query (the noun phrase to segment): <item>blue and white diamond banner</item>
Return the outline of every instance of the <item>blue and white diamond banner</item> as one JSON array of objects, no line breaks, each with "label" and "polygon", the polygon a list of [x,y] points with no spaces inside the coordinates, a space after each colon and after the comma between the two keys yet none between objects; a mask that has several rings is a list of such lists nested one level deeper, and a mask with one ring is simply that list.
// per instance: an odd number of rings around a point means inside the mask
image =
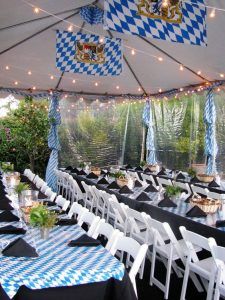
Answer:
[{"label": "blue and white diamond banner", "polygon": [[206,21],[206,8],[203,0],[192,0],[187,2],[180,0],[110,0],[105,0],[104,29],[117,31],[121,33],[138,35],[173,42],[184,43],[193,45],[206,46],[207,44]]},{"label": "blue and white diamond banner", "polygon": [[117,76],[121,74],[122,70],[122,50],[121,39],[116,38],[100,37],[96,35],[85,34],[79,33],[75,34],[71,32],[65,31],[57,31],[56,56],[56,67],[60,70],[66,72],[81,73],[81,74],[101,76]]}]

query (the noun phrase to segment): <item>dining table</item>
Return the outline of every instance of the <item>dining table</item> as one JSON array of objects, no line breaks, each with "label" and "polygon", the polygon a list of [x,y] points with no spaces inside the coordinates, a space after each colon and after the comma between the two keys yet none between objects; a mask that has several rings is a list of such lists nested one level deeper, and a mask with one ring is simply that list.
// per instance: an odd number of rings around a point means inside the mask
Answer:
[{"label": "dining table", "polygon": [[[125,300],[136,300],[136,296],[132,284],[123,264],[100,244],[89,246],[71,246],[71,241],[76,241],[81,237],[86,235],[86,231],[77,224],[66,226],[55,225],[50,232],[49,238],[45,239],[41,238],[39,229],[24,223],[19,210],[15,195],[9,195],[4,176],[0,175],[0,204],[9,201],[11,208],[8,210],[0,210],[0,300],[12,300],[52,300],[71,300],[84,300],[94,299],[103,300],[107,299],[118,300],[123,298]],[[10,245],[14,246],[21,241],[24,248],[16,249],[16,254],[6,255],[7,249]],[[2,233],[7,226],[12,226],[17,229],[24,230],[23,234]],[[18,218],[14,221],[1,221],[1,215],[7,212]],[[26,247],[30,247],[37,255],[30,257],[23,254],[27,251]]]}]

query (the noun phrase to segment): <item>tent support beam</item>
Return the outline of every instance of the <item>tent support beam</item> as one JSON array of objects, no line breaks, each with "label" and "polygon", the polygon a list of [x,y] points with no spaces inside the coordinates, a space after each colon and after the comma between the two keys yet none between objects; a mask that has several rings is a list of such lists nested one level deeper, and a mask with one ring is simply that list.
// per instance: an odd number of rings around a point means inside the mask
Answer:
[{"label": "tent support beam", "polygon": [[[59,79],[55,87],[56,91],[58,89],[63,77],[65,73],[63,70],[63,73],[62,71]],[[82,31],[85,25],[85,24],[84,20],[79,31],[79,33],[82,33]]]},{"label": "tent support beam", "polygon": [[[123,58],[130,71],[138,84],[142,90],[144,95],[145,95],[149,94],[147,92],[140,81],[133,69],[129,63],[125,55],[123,55]],[[107,30],[108,33],[111,38],[113,38],[113,33],[112,35],[111,31]]]},{"label": "tent support beam", "polygon": [[0,56],[1,55],[13,49],[27,41],[35,37],[49,29],[59,24],[65,20],[69,19],[70,18],[71,18],[79,13],[79,11],[76,11],[76,12],[68,16],[63,19],[53,23],[53,24],[50,25],[38,31],[22,40],[16,43],[4,50],[0,52]]},{"label": "tent support beam", "polygon": [[162,53],[173,61],[180,65],[182,65],[184,68],[192,73],[202,80],[207,81],[205,82],[209,82],[209,80],[207,80],[207,79],[196,72],[189,67],[185,65],[174,57],[162,49],[145,38],[141,36],[137,36],[140,37],[138,38],[144,41],[149,45],[158,50],[158,51]]}]

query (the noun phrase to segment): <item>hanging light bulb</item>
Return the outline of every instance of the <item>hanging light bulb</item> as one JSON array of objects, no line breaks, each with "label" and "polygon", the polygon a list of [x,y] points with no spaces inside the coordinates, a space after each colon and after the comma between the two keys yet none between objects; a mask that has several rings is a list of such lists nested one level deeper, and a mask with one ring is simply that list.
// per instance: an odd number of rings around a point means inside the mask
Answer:
[{"label": "hanging light bulb", "polygon": [[72,83],[76,83],[76,81],[77,80],[73,79]]},{"label": "hanging light bulb", "polygon": [[117,91],[119,88],[119,86],[116,86]]},{"label": "hanging light bulb", "polygon": [[201,70],[200,70],[196,73],[199,75],[201,75]]},{"label": "hanging light bulb", "polygon": [[37,7],[34,8],[34,13],[38,14],[40,11],[41,10]]},{"label": "hanging light bulb", "polygon": [[18,85],[18,81],[15,81],[14,84],[17,85]]},{"label": "hanging light bulb", "polygon": [[220,75],[221,78],[224,78],[224,74],[222,72]]},{"label": "hanging light bulb", "polygon": [[222,90],[219,88],[216,90],[219,92]]},{"label": "hanging light bulb", "polygon": [[159,62],[163,61],[163,58],[162,57],[158,57],[158,61],[161,61]]},{"label": "hanging light bulb", "polygon": [[4,68],[7,70],[9,70],[10,69],[8,65]]},{"label": "hanging light bulb", "polygon": [[99,42],[102,43],[104,42],[104,37],[100,37]]},{"label": "hanging light bulb", "polygon": [[34,86],[31,88],[34,90],[36,90],[36,87]]},{"label": "hanging light bulb", "polygon": [[53,80],[54,78],[53,74],[52,76],[51,74],[50,79]]},{"label": "hanging light bulb", "polygon": [[141,90],[140,86],[138,89],[139,93]]},{"label": "hanging light bulb", "polygon": [[68,96],[66,93],[64,97],[67,98]]},{"label": "hanging light bulb", "polygon": [[215,8],[213,8],[209,15],[210,18],[214,18],[215,16]]},{"label": "hanging light bulb", "polygon": [[185,70],[184,69],[183,65],[180,65],[179,70],[181,71]]},{"label": "hanging light bulb", "polygon": [[95,82],[95,86],[98,86],[98,82]]},{"label": "hanging light bulb", "polygon": [[183,90],[183,88],[180,88],[181,93]]},{"label": "hanging light bulb", "polygon": [[67,30],[70,32],[74,31],[73,30],[73,26],[71,25],[70,24]]},{"label": "hanging light bulb", "polygon": [[163,92],[162,91],[161,87],[159,90],[159,93]]},{"label": "hanging light bulb", "polygon": [[28,71],[28,75],[32,75],[32,72],[30,71]]},{"label": "hanging light bulb", "polygon": [[131,52],[132,55],[135,55],[136,53],[134,49],[132,49]]}]

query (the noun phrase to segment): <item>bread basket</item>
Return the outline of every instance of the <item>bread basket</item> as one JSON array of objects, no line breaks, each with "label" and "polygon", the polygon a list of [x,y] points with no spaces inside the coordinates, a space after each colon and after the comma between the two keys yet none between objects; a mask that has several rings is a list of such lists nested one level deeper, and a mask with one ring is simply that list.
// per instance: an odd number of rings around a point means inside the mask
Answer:
[{"label": "bread basket", "polygon": [[190,200],[190,204],[192,207],[197,206],[203,211],[207,214],[212,214],[216,213],[219,208],[220,208],[222,204],[220,200],[216,200],[209,198],[193,198],[191,199]]},{"label": "bread basket", "polygon": [[101,174],[101,169],[98,167],[91,167],[91,172],[98,176],[102,175]]},{"label": "bread basket", "polygon": [[121,176],[120,177],[116,179],[117,184],[121,187],[122,187],[128,184],[128,179]]},{"label": "bread basket", "polygon": [[209,183],[213,181],[214,177],[214,175],[201,174],[197,174],[197,178],[201,181],[205,183]]}]

